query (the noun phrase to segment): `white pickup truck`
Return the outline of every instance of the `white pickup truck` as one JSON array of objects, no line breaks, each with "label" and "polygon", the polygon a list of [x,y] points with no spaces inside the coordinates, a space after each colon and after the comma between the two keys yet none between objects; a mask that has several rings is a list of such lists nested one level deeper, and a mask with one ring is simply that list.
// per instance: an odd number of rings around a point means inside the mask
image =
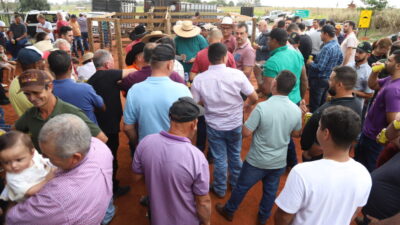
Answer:
[{"label": "white pickup truck", "polygon": [[293,17],[293,14],[290,12],[285,12],[281,10],[274,10],[272,11],[271,11],[269,15],[263,16],[260,18],[262,19],[268,22],[268,23],[273,22],[277,19],[281,17],[286,17],[284,16]]}]

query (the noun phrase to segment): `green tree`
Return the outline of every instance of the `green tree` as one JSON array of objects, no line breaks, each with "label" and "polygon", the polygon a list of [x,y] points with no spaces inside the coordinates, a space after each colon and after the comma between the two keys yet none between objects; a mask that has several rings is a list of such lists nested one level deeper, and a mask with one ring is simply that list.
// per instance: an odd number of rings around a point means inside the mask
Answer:
[{"label": "green tree", "polygon": [[368,8],[377,10],[381,10],[385,9],[388,5],[388,0],[362,0],[368,7]]},{"label": "green tree", "polygon": [[46,1],[48,0],[19,0],[19,11],[26,12],[32,10],[50,10],[50,4]]},{"label": "green tree", "polygon": [[229,1],[228,6],[230,7],[234,7],[235,5],[236,4],[232,1]]}]

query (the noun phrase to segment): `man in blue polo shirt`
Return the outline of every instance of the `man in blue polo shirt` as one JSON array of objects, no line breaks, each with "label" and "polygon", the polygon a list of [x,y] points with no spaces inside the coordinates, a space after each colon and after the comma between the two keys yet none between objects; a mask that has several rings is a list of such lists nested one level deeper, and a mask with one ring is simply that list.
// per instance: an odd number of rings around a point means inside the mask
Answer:
[{"label": "man in blue polo shirt", "polygon": [[[172,104],[181,97],[192,97],[192,96],[188,88],[183,84],[172,81],[169,77],[173,70],[174,66],[175,52],[171,45],[161,44],[154,48],[151,58],[151,63],[152,75],[144,81],[134,85],[130,88],[128,92],[123,116],[124,120],[124,130],[131,144],[135,145],[147,135],[169,130],[170,121],[168,111]],[[135,126],[138,125],[138,132],[136,132]]]},{"label": "man in blue polo shirt", "polygon": [[[303,57],[301,53],[295,50],[288,47],[287,43],[288,39],[288,35],[286,31],[279,28],[274,28],[270,33],[270,39],[268,43],[271,55],[264,65],[264,91],[267,96],[271,96],[271,84],[274,79],[280,72],[284,70],[288,70],[292,72],[296,77],[296,83],[292,90],[288,96],[291,101],[296,104],[299,105],[304,96],[307,89],[308,82]],[[294,143],[292,139],[290,139],[288,150],[288,156],[287,166],[292,167],[297,164],[296,152]]]},{"label": "man in blue polo shirt", "polygon": [[70,55],[66,52],[61,50],[57,50],[52,52],[48,57],[48,61],[50,69],[54,74],[56,79],[53,81],[54,87],[53,91],[56,96],[69,103],[83,110],[90,120],[97,124],[96,117],[93,110],[97,108],[101,109],[105,109],[105,106],[102,97],[96,94],[96,93],[91,85],[84,83],[75,83],[71,78],[71,74],[72,68],[71,63],[71,59]]}]

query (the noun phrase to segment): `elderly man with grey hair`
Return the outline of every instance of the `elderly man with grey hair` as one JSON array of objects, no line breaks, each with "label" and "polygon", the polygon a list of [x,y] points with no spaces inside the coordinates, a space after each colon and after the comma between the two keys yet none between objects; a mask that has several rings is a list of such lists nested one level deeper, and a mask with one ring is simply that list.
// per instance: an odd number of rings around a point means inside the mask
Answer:
[{"label": "elderly man with grey hair", "polygon": [[76,115],[70,114],[61,114],[49,120],[42,128],[39,135],[39,143],[43,152],[58,169],[55,175],[38,193],[10,209],[7,215],[7,224],[39,224],[43,225],[64,224],[106,224],[103,219],[109,206],[112,199],[112,156],[107,146],[100,140],[91,136],[90,130],[84,121]]},{"label": "elderly man with grey hair", "polygon": [[103,98],[106,109],[105,111],[99,111],[95,113],[99,126],[105,133],[108,138],[107,145],[111,150],[114,157],[113,166],[114,169],[113,174],[113,183],[114,197],[118,197],[126,193],[130,190],[129,186],[123,187],[119,187],[119,183],[116,177],[118,167],[117,156],[117,152],[119,145],[120,122],[122,117],[122,106],[120,96],[120,89],[117,83],[130,73],[136,71],[131,69],[127,70],[118,70],[114,69],[114,59],[110,52],[106,50],[100,49],[95,52],[93,58],[93,62],[96,68],[96,73],[91,76],[87,83],[93,86],[97,94]]},{"label": "elderly man with grey hair", "polygon": [[60,50],[66,51],[69,54],[71,54],[71,45],[67,40],[61,38],[57,39],[54,43],[54,48],[56,48]]}]

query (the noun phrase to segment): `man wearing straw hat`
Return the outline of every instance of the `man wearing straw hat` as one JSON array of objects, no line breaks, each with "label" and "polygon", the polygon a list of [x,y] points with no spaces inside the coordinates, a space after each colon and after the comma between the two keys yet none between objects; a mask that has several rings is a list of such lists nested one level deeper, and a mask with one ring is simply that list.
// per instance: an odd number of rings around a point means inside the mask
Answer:
[{"label": "man wearing straw hat", "polygon": [[201,29],[198,27],[193,25],[191,21],[183,21],[182,24],[174,25],[173,30],[177,36],[174,41],[176,45],[176,54],[181,56],[181,61],[184,68],[185,73],[189,73],[191,69],[197,53],[208,46],[207,42],[204,37],[200,35]]}]

